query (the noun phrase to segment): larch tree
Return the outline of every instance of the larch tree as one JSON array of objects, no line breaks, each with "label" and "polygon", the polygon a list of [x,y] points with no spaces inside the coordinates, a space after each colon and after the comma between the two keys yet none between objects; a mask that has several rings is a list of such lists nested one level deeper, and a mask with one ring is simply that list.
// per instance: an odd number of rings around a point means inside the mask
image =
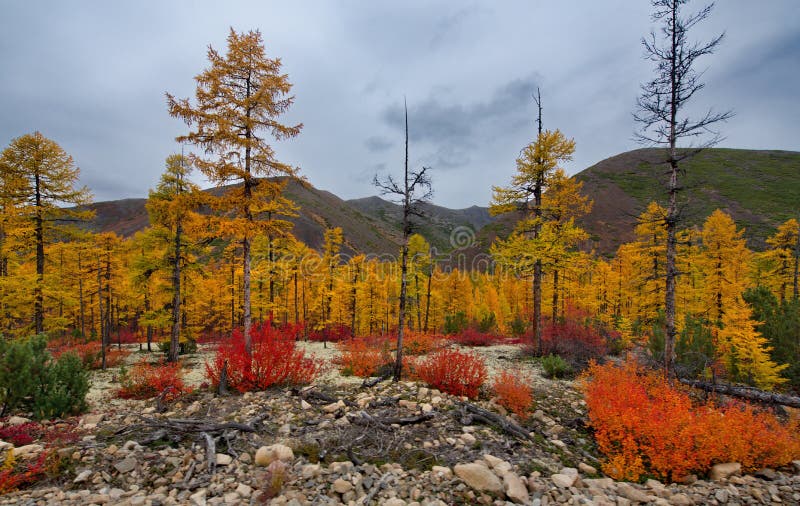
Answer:
[{"label": "larch tree", "polygon": [[[710,110],[698,118],[691,118],[686,111],[687,104],[704,86],[700,79],[702,75],[694,69],[698,59],[713,52],[722,40],[724,33],[706,42],[694,42],[689,39],[689,31],[711,14],[713,3],[694,13],[686,15],[681,10],[689,0],[652,0],[653,11],[652,20],[660,25],[659,34],[653,31],[642,42],[646,58],[655,64],[655,76],[641,86],[642,92],[637,101],[637,111],[633,118],[642,125],[636,136],[641,143],[663,147],[666,151],[665,162],[668,166],[666,229],[665,328],[665,371],[670,372],[674,358],[674,347],[676,332],[676,286],[679,273],[676,266],[677,234],[680,211],[678,196],[681,189],[679,178],[686,168],[682,161],[702,148],[712,147],[721,140],[719,133],[713,131],[714,125],[731,117],[731,112],[718,113]],[[678,142],[689,139],[691,149],[678,150]]]},{"label": "larch tree", "polygon": [[800,224],[797,220],[792,218],[780,225],[775,234],[767,239],[767,243],[770,247],[770,253],[778,263],[775,274],[779,281],[779,298],[782,303],[787,299],[787,293],[790,283],[792,287],[792,298],[798,299],[798,274],[800,270]]},{"label": "larch tree", "polygon": [[14,139],[0,156],[0,177],[4,200],[21,210],[22,217],[32,224],[36,263],[36,280],[34,286],[34,329],[37,334],[44,331],[44,300],[43,291],[45,268],[45,245],[54,240],[54,234],[66,229],[65,221],[90,218],[92,212],[64,209],[64,205],[82,205],[90,203],[91,195],[87,187],[78,187],[79,168],[75,167],[73,159],[55,142],[37,131]]},{"label": "larch tree", "polygon": [[541,130],[541,103],[540,99],[536,101],[539,108],[538,134],[537,139],[526,146],[516,161],[517,171],[508,187],[493,187],[493,200],[489,209],[492,216],[516,211],[522,215],[516,226],[514,234],[505,241],[497,241],[493,246],[493,255],[511,262],[514,268],[523,273],[532,272],[532,288],[533,310],[531,315],[534,344],[537,353],[541,353],[542,315],[541,309],[543,264],[547,247],[547,241],[542,241],[542,228],[547,219],[544,213],[542,198],[550,180],[562,162],[570,160],[576,146],[572,139],[568,139],[559,131]]},{"label": "larch tree", "polygon": [[147,207],[152,222],[161,227],[166,234],[165,238],[170,244],[169,262],[171,267],[172,303],[171,336],[167,361],[174,362],[178,360],[179,345],[181,333],[181,278],[182,268],[187,259],[186,229],[192,227],[192,222],[196,222],[199,216],[196,211],[208,195],[200,191],[199,187],[188,179],[192,169],[185,163],[185,158],[181,155],[173,154],[166,158],[166,168],[155,190],[150,192]]},{"label": "larch tree", "polygon": [[408,274],[409,239],[414,229],[413,218],[423,216],[420,204],[429,200],[432,196],[432,185],[428,167],[423,167],[418,171],[409,171],[409,143],[407,106],[404,102],[405,122],[405,150],[403,179],[399,182],[391,176],[381,179],[376,175],[372,183],[381,190],[384,195],[391,195],[402,207],[402,232],[401,257],[400,262],[401,274],[398,312],[397,347],[393,376],[395,382],[400,381],[402,373],[403,337],[406,314]]},{"label": "larch tree", "polygon": [[203,155],[193,154],[189,156],[191,163],[211,181],[219,186],[237,184],[212,201],[212,207],[220,212],[220,232],[241,241],[243,262],[243,321],[246,352],[251,353],[251,301],[250,297],[251,243],[254,236],[260,234],[281,235],[291,226],[290,222],[276,218],[294,213],[294,206],[281,195],[285,181],[275,180],[274,176],[295,176],[296,168],[277,160],[274,150],[267,141],[268,135],[278,141],[299,135],[302,124],[292,126],[281,123],[278,119],[288,111],[294,100],[290,93],[292,86],[286,74],[281,74],[281,59],[268,59],[259,30],[239,33],[231,29],[227,39],[228,47],[224,57],[210,46],[207,55],[210,66],[195,78],[197,83],[194,106],[186,99],[179,100],[167,94],[170,115],[183,119],[192,129],[188,134],[178,137],[176,141],[194,144],[203,150]]}]

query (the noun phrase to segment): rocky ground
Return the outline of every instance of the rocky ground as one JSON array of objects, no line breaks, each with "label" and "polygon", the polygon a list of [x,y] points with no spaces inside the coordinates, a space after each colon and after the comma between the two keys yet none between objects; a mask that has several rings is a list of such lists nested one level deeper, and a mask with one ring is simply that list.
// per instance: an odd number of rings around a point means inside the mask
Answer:
[{"label": "rocky ground", "polygon": [[[32,489],[0,496],[0,504],[129,504],[133,505],[206,504],[382,504],[386,505],[517,504],[800,504],[800,461],[792,468],[760,471],[757,476],[742,476],[736,464],[717,466],[707,480],[692,480],[686,484],[663,484],[651,479],[643,484],[615,482],[598,474],[598,456],[585,422],[585,406],[571,381],[543,379],[535,362],[521,362],[533,380],[537,405],[533,417],[522,423],[486,398],[471,403],[412,382],[384,383],[362,388],[360,379],[342,378],[332,371],[310,389],[282,389],[221,397],[200,390],[158,412],[154,401],[112,400],[114,372],[103,373],[92,394],[93,412],[80,419],[81,441],[59,451],[65,465],[61,477]],[[517,359],[514,347],[494,347],[481,350],[494,371]],[[32,458],[38,448],[19,449],[19,458]],[[202,367],[202,355],[188,360],[195,370]],[[202,375],[190,372],[191,381],[202,381]],[[336,352],[314,349],[318,355]]]}]

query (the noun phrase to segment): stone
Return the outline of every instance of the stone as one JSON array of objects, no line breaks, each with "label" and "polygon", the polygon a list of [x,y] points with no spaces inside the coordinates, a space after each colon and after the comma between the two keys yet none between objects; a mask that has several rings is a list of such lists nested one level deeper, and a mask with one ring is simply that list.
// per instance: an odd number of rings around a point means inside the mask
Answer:
[{"label": "stone", "polygon": [[224,494],[224,496],[223,496],[225,504],[235,504],[239,503],[241,498],[239,494],[235,492],[231,492]]},{"label": "stone", "polygon": [[422,404],[421,405],[421,409],[423,413],[427,413],[432,412],[434,408],[433,407],[430,403],[424,403]]},{"label": "stone", "polygon": [[23,445],[25,446],[17,447],[12,449],[12,454],[14,458],[28,459],[32,459],[37,457],[44,451],[44,447],[41,445],[35,444]]},{"label": "stone", "polygon": [[712,467],[709,475],[711,480],[716,481],[721,480],[727,478],[731,476],[740,474],[741,470],[741,463],[723,463],[721,464],[717,464]]},{"label": "stone", "polygon": [[303,399],[301,399],[300,405],[302,410],[308,410],[312,408],[312,405]]},{"label": "stone", "polygon": [[204,489],[202,489],[197,492],[193,494],[189,497],[191,504],[195,506],[206,506],[207,502],[206,499],[207,491]]},{"label": "stone", "polygon": [[328,413],[334,413],[340,409],[346,408],[345,407],[345,403],[341,400],[340,400],[335,403],[333,403],[323,406],[322,410]]},{"label": "stone", "polygon": [[301,474],[302,478],[307,479],[315,477],[321,474],[321,470],[320,465],[316,464],[308,464],[303,466],[301,470]]},{"label": "stone", "polygon": [[669,499],[670,503],[676,506],[693,506],[695,502],[686,495],[687,494],[682,493],[672,495]]},{"label": "stone", "polygon": [[216,455],[216,465],[221,466],[227,466],[231,464],[233,460],[233,459],[230,455],[218,453]]},{"label": "stone", "polygon": [[584,485],[590,488],[601,489],[599,490],[610,488],[614,485],[614,480],[610,478],[596,478],[594,479],[583,479],[582,482]]},{"label": "stone", "polygon": [[251,495],[253,490],[252,487],[242,483],[240,483],[237,487],[235,491],[240,496],[243,498],[249,498]]},{"label": "stone", "polygon": [[487,491],[488,492],[500,493],[504,492],[504,488],[498,477],[485,466],[477,463],[471,463],[467,464],[461,464],[454,467],[454,473],[473,489],[479,492]]},{"label": "stone", "polygon": [[333,489],[336,493],[343,494],[347,493],[353,489],[352,483],[341,478],[338,479],[333,482]]},{"label": "stone", "polygon": [[755,476],[769,481],[775,481],[778,477],[777,473],[772,469],[768,468],[764,468],[759,470],[754,473]]},{"label": "stone", "polygon": [[560,488],[567,488],[572,487],[577,479],[577,475],[570,475],[558,473],[551,475],[551,479],[556,486]]},{"label": "stone", "polygon": [[13,448],[14,446],[13,444],[5,441],[0,440],[0,452],[4,452],[8,450]]},{"label": "stone", "polygon": [[286,462],[291,462],[294,458],[293,452],[291,448],[282,444],[274,444],[270,446],[263,446],[258,449],[255,456],[255,464],[259,466],[267,466],[274,461],[278,460]]},{"label": "stone", "polygon": [[635,488],[631,485],[623,482],[618,484],[617,489],[618,493],[624,497],[635,503],[637,502],[642,503],[648,503],[653,499],[649,495],[640,490]]},{"label": "stone", "polygon": [[567,467],[563,467],[559,472],[559,474],[563,474],[571,476],[579,476],[579,471],[575,468]]},{"label": "stone", "polygon": [[506,496],[514,502],[520,504],[526,504],[529,500],[529,495],[526,487],[522,480],[514,472],[507,472],[503,474],[503,483]]},{"label": "stone", "polygon": [[467,433],[463,433],[460,437],[463,442],[468,445],[474,444],[477,441],[475,437],[471,434]]},{"label": "stone", "polygon": [[432,466],[431,472],[435,475],[441,475],[442,478],[448,479],[452,478],[453,474],[452,470],[448,467],[440,466]]},{"label": "stone", "polygon": [[407,502],[404,500],[397,498],[391,498],[386,500],[381,503],[385,506],[406,506]]},{"label": "stone", "polygon": [[73,481],[73,483],[82,483],[86,481],[92,475],[92,471],[90,470],[85,470],[81,472],[80,472]]},{"label": "stone", "polygon": [[412,411],[416,410],[418,406],[417,402],[402,399],[398,401],[398,405]]},{"label": "stone", "polygon": [[423,398],[427,397],[430,391],[429,390],[427,387],[420,387],[418,391],[418,396],[419,398]]},{"label": "stone", "polygon": [[724,504],[728,502],[729,497],[729,493],[727,490],[723,489],[718,489],[717,491],[716,489],[714,496],[717,501],[721,504]]},{"label": "stone", "polygon": [[137,466],[137,461],[133,456],[129,456],[124,459],[118,462],[114,466],[119,473],[123,474],[127,473],[131,471]]},{"label": "stone", "polygon": [[18,416],[13,416],[9,417],[6,423],[9,425],[14,426],[26,424],[31,422],[31,420],[27,418]]},{"label": "stone", "polygon": [[88,414],[84,415],[81,421],[84,426],[92,425],[95,426],[101,422],[105,419],[105,413],[100,413],[98,414]]},{"label": "stone", "polygon": [[586,475],[596,475],[598,470],[594,467],[590,465],[583,462],[581,462],[578,466],[578,470],[582,473]]}]

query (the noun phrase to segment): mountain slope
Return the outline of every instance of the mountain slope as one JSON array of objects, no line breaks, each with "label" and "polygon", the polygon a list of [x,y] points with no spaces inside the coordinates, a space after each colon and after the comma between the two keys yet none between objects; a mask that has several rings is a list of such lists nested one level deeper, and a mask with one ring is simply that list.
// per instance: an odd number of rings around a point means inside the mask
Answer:
[{"label": "mountain slope", "polygon": [[[684,189],[680,194],[682,226],[700,226],[710,213],[719,208],[732,215],[739,226],[745,228],[749,247],[763,250],[767,238],[778,224],[800,213],[800,153],[787,151],[765,151],[726,149],[707,149],[683,162],[686,172],[680,181]],[[651,149],[640,149],[611,157],[577,174],[577,179],[584,182],[584,193],[594,200],[594,208],[591,214],[583,220],[583,224],[595,241],[597,250],[605,254],[612,254],[620,244],[632,240],[636,218],[651,200],[665,205],[666,164],[661,163],[664,159],[663,150]]]}]

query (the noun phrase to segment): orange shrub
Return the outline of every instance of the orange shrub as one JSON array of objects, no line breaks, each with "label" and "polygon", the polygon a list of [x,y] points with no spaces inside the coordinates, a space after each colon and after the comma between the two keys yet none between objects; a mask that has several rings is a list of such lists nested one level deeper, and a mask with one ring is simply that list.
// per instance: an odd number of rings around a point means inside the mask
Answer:
[{"label": "orange shrub", "polygon": [[[86,368],[93,369],[100,369],[102,365],[102,358],[101,343],[98,341],[92,341],[84,343],[76,343],[69,340],[54,340],[48,343],[48,348],[55,359],[64,353],[70,352],[74,353],[79,357]],[[106,347],[106,367],[115,367],[121,364],[130,353],[128,350],[120,349],[116,349],[112,346]]]},{"label": "orange shrub", "polygon": [[122,387],[118,392],[118,397],[129,399],[145,399],[155,397],[164,393],[164,400],[174,400],[187,391],[183,381],[179,363],[168,363],[153,365],[147,362],[146,358],[142,358],[122,380]]},{"label": "orange shrub", "polygon": [[403,350],[405,354],[415,356],[428,354],[435,349],[438,348],[441,340],[439,337],[432,334],[412,331],[408,331],[404,333],[403,344]]},{"label": "orange shrub", "polygon": [[529,379],[519,370],[508,371],[504,370],[494,378],[492,389],[500,405],[514,413],[522,419],[526,419],[533,404],[533,394]]},{"label": "orange shrub", "polygon": [[351,374],[360,377],[367,377],[376,375],[381,367],[389,363],[391,359],[388,354],[388,348],[384,351],[382,348],[372,345],[365,339],[360,338],[347,341],[341,341],[337,345],[343,354],[337,360],[341,373],[345,375]]},{"label": "orange shrub", "polygon": [[443,349],[415,362],[415,373],[425,382],[433,387],[453,395],[475,398],[478,394],[479,389],[486,379],[487,371],[484,361],[476,354],[464,352],[452,349]]},{"label": "orange shrub", "polygon": [[608,458],[603,466],[604,472],[615,479],[637,480],[645,472],[671,481],[691,473],[704,473],[715,463],[740,462],[746,470],[780,466],[800,457],[800,419],[784,424],[771,414],[740,403],[715,408],[711,403],[695,406],[686,392],[670,384],[661,374],[645,369],[630,361],[622,367],[592,363],[584,375],[581,387],[585,396],[591,425],[599,448]]}]

